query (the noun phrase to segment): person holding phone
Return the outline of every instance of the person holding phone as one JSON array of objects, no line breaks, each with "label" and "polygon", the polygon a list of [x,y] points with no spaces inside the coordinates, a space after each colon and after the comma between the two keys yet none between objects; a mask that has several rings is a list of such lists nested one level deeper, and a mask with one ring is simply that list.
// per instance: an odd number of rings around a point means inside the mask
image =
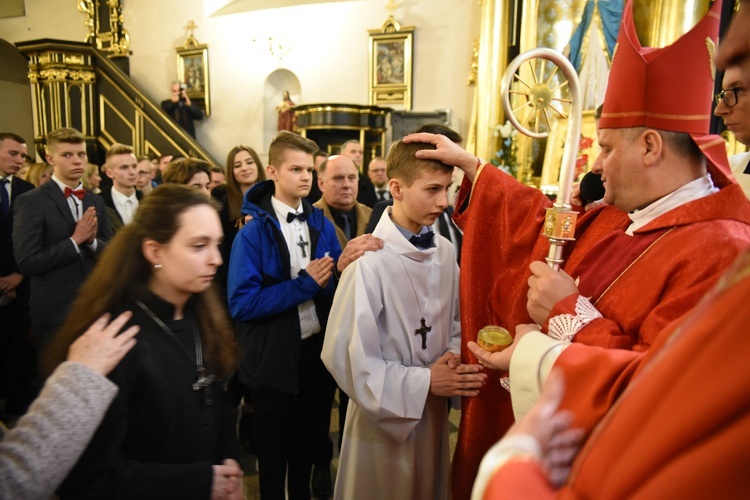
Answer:
[{"label": "person holding phone", "polygon": [[181,127],[195,139],[195,129],[194,120],[203,120],[203,111],[196,105],[191,100],[186,92],[187,84],[177,81],[173,81],[171,87],[171,94],[170,98],[161,102],[162,109]]}]

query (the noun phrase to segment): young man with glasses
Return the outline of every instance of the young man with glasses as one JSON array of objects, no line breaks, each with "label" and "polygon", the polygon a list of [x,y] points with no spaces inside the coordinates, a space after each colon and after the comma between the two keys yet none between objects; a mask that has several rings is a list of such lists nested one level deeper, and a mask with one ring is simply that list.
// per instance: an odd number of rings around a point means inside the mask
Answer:
[{"label": "young man with glasses", "polygon": [[[722,91],[714,95],[716,106],[714,113],[723,119],[724,123],[728,130],[734,133],[736,140],[746,146],[750,146],[750,98],[743,84],[742,68],[738,65],[730,65],[726,70],[723,78]],[[745,152],[733,156],[729,158],[731,168],[735,177],[744,190],[746,196],[750,199],[750,152]]]},{"label": "young man with glasses", "polygon": [[154,165],[148,156],[142,156],[144,157],[139,157],[137,167],[137,175],[136,188],[143,193],[144,196],[150,193],[156,185],[152,180],[153,176]]}]

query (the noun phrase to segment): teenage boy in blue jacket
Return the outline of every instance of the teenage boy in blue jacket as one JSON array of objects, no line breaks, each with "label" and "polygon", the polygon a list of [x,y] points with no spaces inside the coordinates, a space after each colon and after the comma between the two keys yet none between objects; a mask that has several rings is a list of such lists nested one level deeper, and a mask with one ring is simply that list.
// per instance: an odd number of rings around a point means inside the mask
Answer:
[{"label": "teenage boy in blue jacket", "polygon": [[234,242],[229,267],[228,296],[231,315],[237,321],[241,354],[240,379],[254,408],[254,429],[259,465],[260,492],[263,499],[284,498],[288,466],[288,494],[290,499],[308,499],[314,448],[329,431],[330,410],[336,385],[320,360],[324,333],[336,282],[336,277],[349,261],[369,250],[379,248],[373,236],[360,240],[339,259],[342,253],[333,225],[324,216],[322,210],[313,207],[304,199],[309,193],[313,177],[313,155],[318,149],[314,142],[289,132],[280,132],[269,147],[268,180],[253,187],[246,195],[242,212],[253,217],[239,232]]}]

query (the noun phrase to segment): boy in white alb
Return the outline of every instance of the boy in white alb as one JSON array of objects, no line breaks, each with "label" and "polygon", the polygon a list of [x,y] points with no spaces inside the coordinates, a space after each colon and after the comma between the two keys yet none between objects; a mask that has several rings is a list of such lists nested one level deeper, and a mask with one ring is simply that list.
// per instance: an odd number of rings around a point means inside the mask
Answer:
[{"label": "boy in white alb", "polygon": [[434,232],[432,225],[448,204],[447,198],[453,167],[434,161],[417,160],[416,150],[434,147],[426,144],[405,144],[397,142],[386,158],[390,188],[395,204],[385,211],[373,234],[385,242],[384,250],[366,253],[343,273],[330,314],[321,357],[338,384],[350,397],[334,493],[334,498],[440,499],[449,497],[448,396],[475,396],[486,379],[479,365],[461,365],[459,359],[460,333],[458,295],[459,272],[452,243]]}]

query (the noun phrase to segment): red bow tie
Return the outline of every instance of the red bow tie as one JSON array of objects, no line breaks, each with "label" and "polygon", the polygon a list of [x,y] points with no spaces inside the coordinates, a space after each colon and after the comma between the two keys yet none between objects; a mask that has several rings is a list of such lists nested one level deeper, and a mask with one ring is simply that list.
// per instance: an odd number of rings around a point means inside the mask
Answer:
[{"label": "red bow tie", "polygon": [[79,200],[83,200],[85,195],[85,189],[79,189],[75,190],[68,187],[66,187],[64,193],[66,199],[72,195],[76,196]]}]

